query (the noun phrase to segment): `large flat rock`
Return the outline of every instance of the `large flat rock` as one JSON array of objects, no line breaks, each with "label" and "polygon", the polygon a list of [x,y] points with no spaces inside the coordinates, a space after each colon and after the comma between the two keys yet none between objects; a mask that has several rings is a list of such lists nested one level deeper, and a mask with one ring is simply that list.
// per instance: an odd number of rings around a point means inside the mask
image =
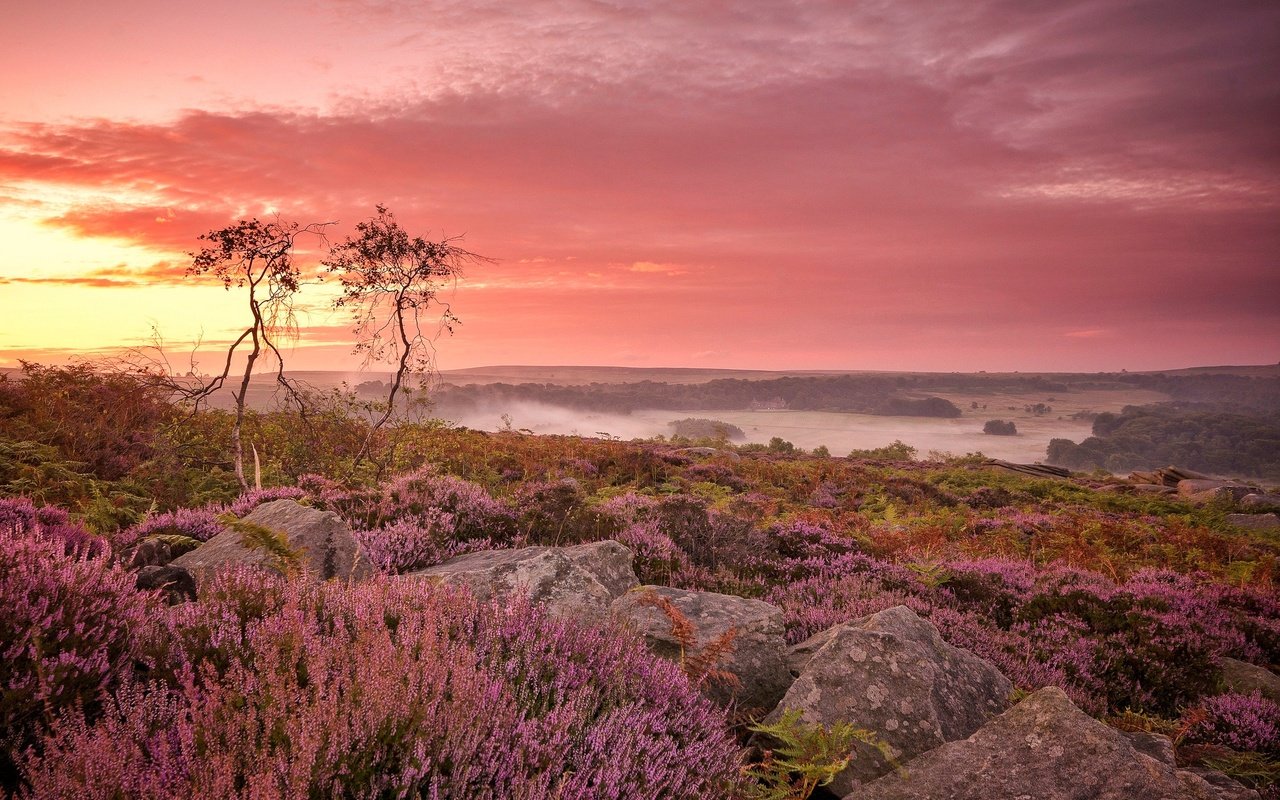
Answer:
[{"label": "large flat rock", "polygon": [[[1036,692],[964,740],[947,743],[910,761],[903,772],[886,775],[848,795],[845,800],[1106,800],[1219,800],[1226,795],[1198,775],[1140,752],[1126,735],[1092,718],[1076,708],[1061,690],[1051,686]],[[1246,789],[1245,796],[1233,791],[1232,797],[1257,796]]]},{"label": "large flat rock", "polygon": [[1250,694],[1256,691],[1272,701],[1280,703],[1280,676],[1263,667],[1231,658],[1221,658],[1221,665],[1223,682],[1227,691],[1242,694]]},{"label": "large flat rock", "polygon": [[466,587],[479,599],[501,598],[518,591],[547,606],[555,613],[603,620],[613,600],[640,584],[632,568],[633,554],[628,548],[612,539],[569,547],[532,547],[509,550],[479,551],[462,555],[425,569],[404,574],[404,578],[432,580],[445,585]]}]

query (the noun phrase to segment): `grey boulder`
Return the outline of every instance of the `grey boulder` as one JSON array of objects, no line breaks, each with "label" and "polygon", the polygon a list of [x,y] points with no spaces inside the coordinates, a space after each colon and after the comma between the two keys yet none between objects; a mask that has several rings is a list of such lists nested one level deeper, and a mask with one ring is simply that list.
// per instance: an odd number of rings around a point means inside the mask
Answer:
[{"label": "grey boulder", "polygon": [[1251,694],[1256,691],[1275,702],[1280,703],[1280,676],[1265,668],[1246,662],[1231,658],[1223,657],[1221,661],[1222,678],[1227,691],[1240,694]]},{"label": "grey boulder", "polygon": [[[280,499],[260,505],[241,520],[283,535],[289,547],[299,553],[303,571],[320,579],[361,580],[374,576],[377,571],[365,556],[348,526],[335,514],[304,506],[291,499]],[[247,548],[242,542],[243,533],[228,528],[199,547],[173,560],[170,565],[190,571],[199,585],[220,569],[244,566],[280,571],[277,558],[262,548]]]},{"label": "grey boulder", "polygon": [[1259,511],[1280,511],[1280,494],[1272,493],[1254,493],[1244,496],[1239,502],[1239,507]]},{"label": "grey boulder", "polygon": [[1198,775],[1139,752],[1126,735],[1095,720],[1076,708],[1059,688],[1040,689],[966,739],[945,744],[912,760],[902,772],[892,773],[862,787],[845,800],[916,800],[1117,800],[1220,800],[1222,793]]},{"label": "grey boulder", "polygon": [[558,614],[602,620],[615,599],[639,584],[632,567],[633,555],[629,549],[612,539],[569,547],[532,547],[510,550],[479,551],[459,556],[434,566],[405,574],[405,579],[428,579],[443,585],[465,587],[479,599],[503,598],[519,591]]},{"label": "grey boulder", "polygon": [[1280,516],[1275,513],[1237,513],[1226,515],[1226,522],[1235,526],[1252,530],[1275,530],[1280,529]]},{"label": "grey boulder", "polygon": [[766,712],[776,705],[792,682],[792,676],[787,668],[783,613],[779,608],[763,601],[716,593],[691,591],[659,586],[643,586],[615,600],[611,609],[614,615],[639,631],[652,651],[663,657],[678,661],[682,653],[680,641],[673,635],[671,621],[660,609],[644,603],[645,593],[650,592],[670,602],[690,623],[698,647],[706,646],[733,628],[732,649],[715,666],[733,675],[738,681],[738,687],[711,681],[704,686],[705,693],[722,704],[735,703],[740,709]]},{"label": "grey boulder", "polygon": [[[792,649],[792,667],[799,675],[766,722],[776,722],[784,709],[800,709],[803,722],[828,724],[843,721],[871,731],[899,764],[947,742],[967,737],[1009,706],[1013,685],[988,661],[946,643],[933,625],[902,605],[819,633]],[[852,791],[858,783],[871,780],[895,769],[876,747],[858,742],[854,759],[829,787],[836,795]]]},{"label": "grey boulder", "polygon": [[1223,501],[1236,502],[1251,494],[1258,493],[1257,487],[1236,481],[1207,479],[1186,479],[1178,482],[1177,486],[1178,494],[1191,500],[1205,502],[1217,500]]}]

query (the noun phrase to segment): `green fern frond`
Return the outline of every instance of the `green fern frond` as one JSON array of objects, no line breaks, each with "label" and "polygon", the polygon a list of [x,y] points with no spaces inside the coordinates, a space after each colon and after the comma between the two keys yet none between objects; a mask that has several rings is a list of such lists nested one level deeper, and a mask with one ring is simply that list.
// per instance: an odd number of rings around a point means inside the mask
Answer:
[{"label": "green fern frond", "polygon": [[897,766],[887,748],[871,731],[858,728],[847,722],[838,722],[830,726],[802,722],[802,712],[797,709],[786,709],[775,723],[755,723],[749,728],[775,745],[760,764],[750,766],[745,772],[756,781],[749,795],[756,800],[806,800],[817,787],[829,785],[840,772],[847,768],[854,755],[854,742],[862,742],[877,748],[891,765]]},{"label": "green fern frond", "polygon": [[224,526],[240,534],[239,543],[244,547],[252,551],[262,551],[268,556],[271,565],[287,577],[292,577],[302,573],[303,553],[289,544],[287,534],[261,525],[240,519],[231,514],[223,514],[218,519]]}]

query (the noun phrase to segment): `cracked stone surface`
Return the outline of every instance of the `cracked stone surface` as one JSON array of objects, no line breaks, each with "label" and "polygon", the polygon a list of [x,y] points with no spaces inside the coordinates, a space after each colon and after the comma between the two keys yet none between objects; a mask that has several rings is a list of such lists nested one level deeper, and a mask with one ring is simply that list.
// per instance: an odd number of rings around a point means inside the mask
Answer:
[{"label": "cracked stone surface", "polygon": [[[304,506],[291,499],[280,499],[260,505],[244,517],[245,521],[285,534],[289,546],[301,552],[303,569],[322,579],[362,580],[373,576],[378,572],[364,555],[348,526],[336,514]],[[262,550],[247,548],[240,544],[241,534],[233,530],[225,530],[193,550],[173,560],[169,565],[187,570],[199,585],[220,569],[237,565],[272,569],[272,558]]]},{"label": "cracked stone surface", "polygon": [[[791,666],[798,676],[766,723],[778,720],[783,709],[801,709],[803,720],[827,725],[842,720],[873,732],[899,763],[944,743],[966,737],[1008,707],[1013,686],[991,663],[945,642],[934,626],[903,605],[824,631],[791,648]],[[889,773],[894,768],[875,747],[859,742],[853,762],[828,788],[836,794],[847,794],[859,784]]]},{"label": "cracked stone surface", "polygon": [[1055,686],[1035,692],[966,739],[946,743],[910,761],[901,772],[890,773],[850,793],[844,800],[1059,800],[1215,800],[1257,798],[1257,794],[1236,784],[1219,788],[1191,771],[1179,770],[1161,752],[1156,759],[1135,748],[1133,739],[1083,713]]},{"label": "cracked stone surface", "polygon": [[632,567],[633,556],[630,550],[616,541],[607,540],[569,547],[533,547],[510,550],[479,551],[459,556],[437,565],[404,575],[404,579],[426,579],[453,586],[465,586],[479,599],[501,598],[518,591],[526,593],[536,602],[546,605],[553,613],[595,620],[604,619],[613,600],[639,584]]},{"label": "cracked stone surface", "polygon": [[706,694],[721,704],[734,703],[743,711],[763,713],[775,707],[793,680],[787,666],[782,609],[762,601],[709,592],[696,592],[660,586],[645,586],[624,595],[614,602],[611,612],[641,632],[652,652],[675,661],[680,657],[680,646],[672,634],[670,621],[659,609],[640,604],[643,592],[651,591],[670,600],[693,625],[697,642],[702,645],[712,642],[731,628],[736,629],[732,651],[717,666],[738,677],[740,684],[736,689],[719,684],[708,684],[704,689]]}]

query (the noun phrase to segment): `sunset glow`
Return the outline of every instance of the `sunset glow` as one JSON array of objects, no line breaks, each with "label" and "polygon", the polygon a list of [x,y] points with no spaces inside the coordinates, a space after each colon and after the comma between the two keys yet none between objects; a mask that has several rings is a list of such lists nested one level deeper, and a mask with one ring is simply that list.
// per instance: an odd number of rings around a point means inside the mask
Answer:
[{"label": "sunset glow", "polygon": [[[227,340],[241,323],[237,295],[183,275],[201,233],[249,215],[332,223],[330,238],[342,238],[382,202],[415,234],[464,237],[465,248],[497,260],[472,268],[450,296],[463,327],[439,349],[442,368],[492,364],[604,364],[772,369],[1111,370],[1276,362],[1280,348],[1280,6],[1273,2],[871,3],[412,2],[397,0],[279,0],[198,6],[156,2],[84,4],[56,0],[7,10],[0,46],[0,366],[142,344],[157,330],[178,351]],[[344,369],[354,365],[346,319],[328,309],[333,287],[320,283],[303,291],[302,326],[290,367]],[[313,275],[321,246],[311,242],[307,272]]]}]

